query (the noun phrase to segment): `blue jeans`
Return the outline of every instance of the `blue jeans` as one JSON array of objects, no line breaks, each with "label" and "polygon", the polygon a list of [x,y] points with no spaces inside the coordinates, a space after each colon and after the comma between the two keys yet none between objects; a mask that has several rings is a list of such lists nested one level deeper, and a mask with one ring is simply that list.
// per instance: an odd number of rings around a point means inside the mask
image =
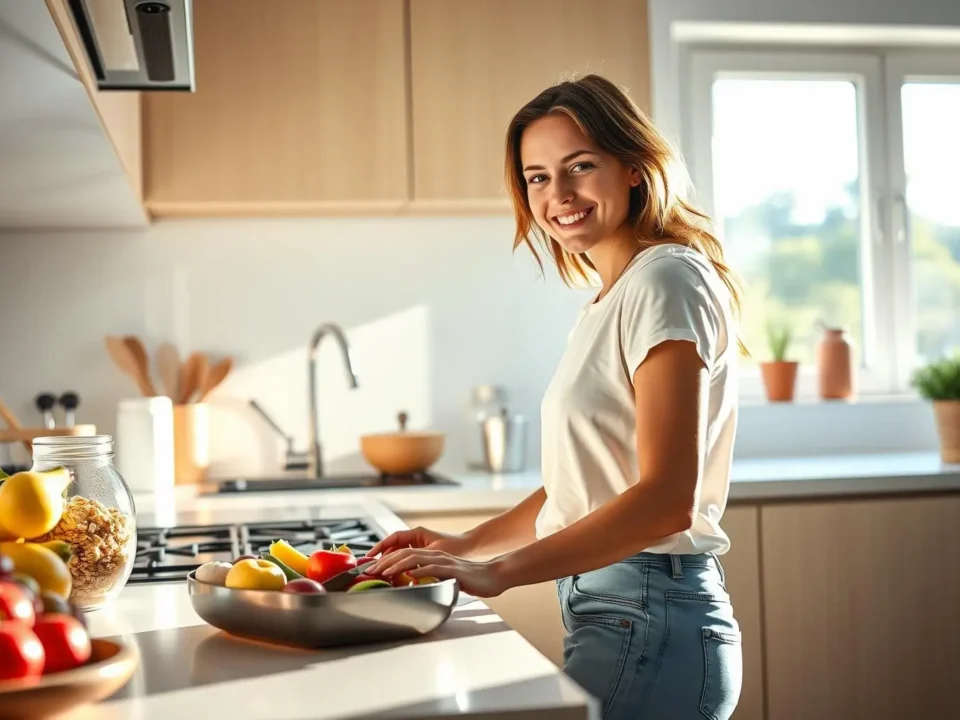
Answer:
[{"label": "blue jeans", "polygon": [[557,581],[563,621],[567,632],[564,642],[564,671],[602,704],[602,717],[608,720],[687,720],[700,719],[723,720],[730,718],[738,702],[742,683],[742,659],[741,636],[726,589],[722,567],[714,554],[674,555],[642,553],[610,566]]}]

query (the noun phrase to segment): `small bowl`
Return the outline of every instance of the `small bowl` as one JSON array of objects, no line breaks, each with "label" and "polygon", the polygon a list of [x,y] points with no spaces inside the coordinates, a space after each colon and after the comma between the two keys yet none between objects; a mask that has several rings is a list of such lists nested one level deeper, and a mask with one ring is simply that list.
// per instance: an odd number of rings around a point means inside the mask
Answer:
[{"label": "small bowl", "polygon": [[100,701],[114,694],[131,678],[139,664],[139,655],[134,647],[105,639],[93,638],[91,642],[92,650],[91,659],[84,665],[74,669],[50,674],[33,681],[15,680],[0,681],[0,720],[35,720],[60,714],[81,705]]},{"label": "small bowl", "polygon": [[445,443],[445,436],[442,432],[406,431],[407,413],[401,412],[398,416],[400,429],[396,432],[363,435],[360,439],[361,452],[368,463],[384,474],[397,476],[408,475],[426,471],[441,457]]}]

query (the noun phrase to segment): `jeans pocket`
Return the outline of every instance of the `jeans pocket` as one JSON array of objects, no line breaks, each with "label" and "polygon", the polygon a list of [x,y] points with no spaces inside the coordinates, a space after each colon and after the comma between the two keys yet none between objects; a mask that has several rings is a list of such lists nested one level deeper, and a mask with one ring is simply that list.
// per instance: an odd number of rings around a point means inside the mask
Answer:
[{"label": "jeans pocket", "polygon": [[740,631],[722,631],[705,627],[702,630],[702,637],[705,666],[704,682],[701,697],[700,710],[703,715],[711,720],[726,720],[731,717],[738,702],[742,686],[742,637]]},{"label": "jeans pocket", "polygon": [[615,715],[617,708],[624,704],[624,694],[628,695],[632,684],[633,672],[629,659],[634,633],[634,625],[630,620],[605,617],[572,620],[572,631],[564,638],[564,672],[601,703],[601,718],[607,718]]}]

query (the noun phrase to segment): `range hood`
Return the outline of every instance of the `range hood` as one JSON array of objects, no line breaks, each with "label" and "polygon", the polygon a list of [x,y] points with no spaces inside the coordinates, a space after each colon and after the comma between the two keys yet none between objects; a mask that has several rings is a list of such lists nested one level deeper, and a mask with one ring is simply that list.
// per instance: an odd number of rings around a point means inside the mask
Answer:
[{"label": "range hood", "polygon": [[191,0],[68,0],[68,5],[100,90],[181,91],[194,91]]}]

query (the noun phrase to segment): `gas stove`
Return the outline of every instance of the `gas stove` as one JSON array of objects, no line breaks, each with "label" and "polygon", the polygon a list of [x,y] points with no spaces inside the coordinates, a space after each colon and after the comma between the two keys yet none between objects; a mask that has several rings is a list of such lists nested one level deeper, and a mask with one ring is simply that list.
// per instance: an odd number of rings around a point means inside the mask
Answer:
[{"label": "gas stove", "polygon": [[184,581],[189,573],[204,563],[212,561],[232,561],[240,555],[264,552],[275,539],[283,539],[307,555],[321,548],[329,549],[346,543],[356,555],[361,556],[385,535],[372,522],[362,519],[333,519],[286,520],[204,525],[188,525],[172,527],[140,527],[137,531],[137,548],[136,559],[128,583],[144,583]]}]

